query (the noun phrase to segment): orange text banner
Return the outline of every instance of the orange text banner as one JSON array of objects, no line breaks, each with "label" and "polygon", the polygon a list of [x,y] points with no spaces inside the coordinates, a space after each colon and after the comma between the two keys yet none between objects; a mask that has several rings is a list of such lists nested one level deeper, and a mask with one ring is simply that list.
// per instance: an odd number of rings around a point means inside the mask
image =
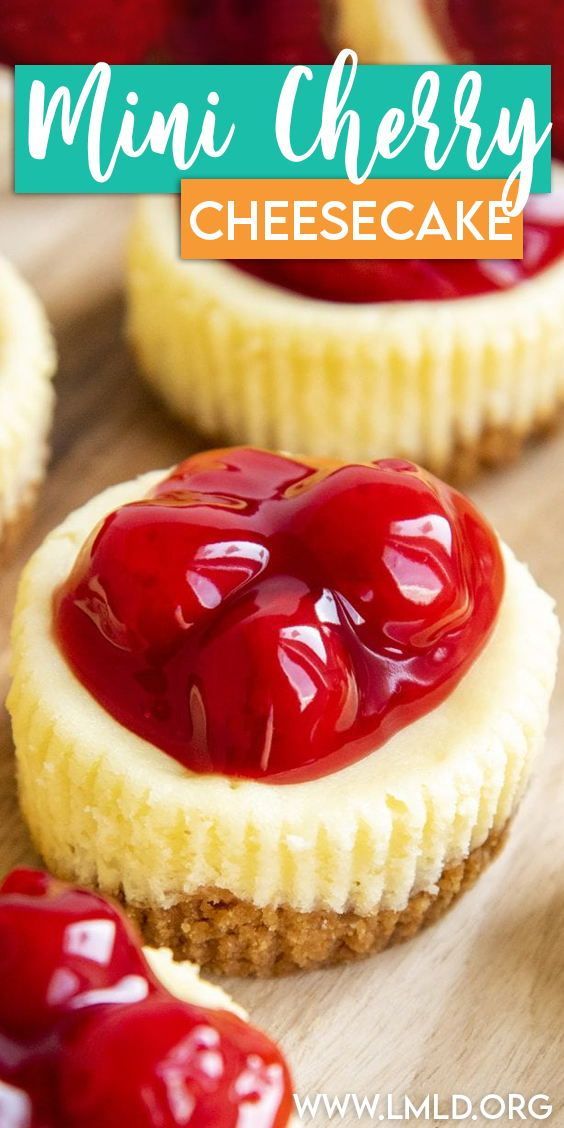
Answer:
[{"label": "orange text banner", "polygon": [[440,258],[519,259],[523,252],[523,216],[508,216],[502,202],[503,180],[371,180],[358,187],[347,180],[224,180],[182,180],[181,193],[181,255],[187,259],[299,258],[303,259]]}]

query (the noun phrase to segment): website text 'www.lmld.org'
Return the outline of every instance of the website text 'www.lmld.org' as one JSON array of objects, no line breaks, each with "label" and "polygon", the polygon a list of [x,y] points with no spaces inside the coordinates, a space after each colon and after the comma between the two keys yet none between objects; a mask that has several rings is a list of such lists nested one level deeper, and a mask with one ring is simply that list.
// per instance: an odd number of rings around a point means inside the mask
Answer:
[{"label": "website text 'www.lmld.org'", "polygon": [[530,1096],[514,1093],[503,1095],[491,1093],[474,1101],[466,1094],[454,1094],[447,1098],[442,1098],[437,1094],[428,1094],[418,1099],[390,1094],[361,1095],[352,1092],[339,1096],[319,1092],[305,1097],[294,1094],[294,1102],[299,1119],[305,1124],[317,1121],[321,1123],[327,1120],[343,1120],[346,1116],[348,1123],[356,1119],[381,1123],[408,1122],[459,1124],[463,1122],[534,1123],[548,1120],[552,1115],[553,1107],[547,1094],[537,1094]]}]

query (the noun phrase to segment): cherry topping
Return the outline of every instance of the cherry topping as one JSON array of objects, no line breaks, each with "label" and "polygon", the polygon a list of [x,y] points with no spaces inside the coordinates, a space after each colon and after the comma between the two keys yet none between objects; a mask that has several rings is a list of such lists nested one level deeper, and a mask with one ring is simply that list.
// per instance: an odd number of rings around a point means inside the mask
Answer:
[{"label": "cherry topping", "polygon": [[115,1128],[129,1122],[137,1128],[174,1128],[178,1126],[226,1128],[286,1128],[292,1107],[290,1075],[280,1051],[265,1035],[230,1013],[188,1004],[172,997],[152,975],[130,927],[120,911],[103,898],[66,885],[34,870],[17,870],[0,887],[0,971],[3,987],[0,997],[0,1123],[3,1128]]},{"label": "cherry topping", "polygon": [[193,770],[291,783],[324,775],[356,761],[446,698],[477,656],[492,631],[503,588],[503,569],[496,537],[467,499],[410,463],[391,461],[348,465],[306,462],[258,450],[235,448],[190,457],[144,500],[121,507],[102,523],[81,551],[71,574],[54,600],[55,635],[68,663],[86,687],[119,722]]}]

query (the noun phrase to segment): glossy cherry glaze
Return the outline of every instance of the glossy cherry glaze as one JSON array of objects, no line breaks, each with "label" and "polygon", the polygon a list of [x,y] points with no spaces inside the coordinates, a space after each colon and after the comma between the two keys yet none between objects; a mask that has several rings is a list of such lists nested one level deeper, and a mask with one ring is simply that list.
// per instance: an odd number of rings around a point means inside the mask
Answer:
[{"label": "glossy cherry glaze", "polygon": [[83,548],[70,576],[54,599],[54,626],[59,646],[77,676],[112,717],[192,770],[290,783],[326,775],[357,760],[445,699],[480,652],[494,624],[503,588],[503,568],[496,537],[468,500],[410,463],[390,460],[367,464],[310,463],[244,447],[190,457],[145,500],[121,507],[104,521]]},{"label": "glossy cherry glaze", "polygon": [[34,870],[17,870],[0,886],[0,1123],[4,1128],[119,1128],[127,1124],[142,1128],[286,1128],[292,1103],[289,1073],[279,1050],[265,1035],[230,1013],[187,1004],[171,996],[153,976],[131,928],[119,910],[103,898],[66,885]]}]

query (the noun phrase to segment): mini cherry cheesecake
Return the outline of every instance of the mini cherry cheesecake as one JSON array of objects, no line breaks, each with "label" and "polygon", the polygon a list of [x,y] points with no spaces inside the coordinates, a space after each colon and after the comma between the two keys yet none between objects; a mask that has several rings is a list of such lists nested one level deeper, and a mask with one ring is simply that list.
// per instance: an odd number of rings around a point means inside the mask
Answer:
[{"label": "mini cherry cheesecake", "polygon": [[55,366],[55,351],[45,314],[36,296],[7,260],[0,258],[0,560],[13,545],[32,507],[44,475],[48,449],[48,436],[52,419],[54,400],[52,378]]},{"label": "mini cherry cheesecake", "polygon": [[[524,261],[347,261],[179,262],[177,209],[172,199],[152,198],[139,204],[129,251],[129,334],[142,372],[175,413],[208,435],[343,459],[388,456],[413,458],[443,476],[468,477],[480,464],[504,461],[518,452],[525,437],[544,431],[557,417],[564,393],[564,191],[532,200],[525,217]],[[437,57],[422,29],[438,32],[423,0],[303,1],[298,17],[290,0],[275,5],[255,0],[244,9],[233,0],[213,0],[184,23],[177,36],[178,59],[202,62],[331,62],[341,44],[359,48],[361,59],[390,58],[391,51],[378,35],[378,24],[392,36],[396,21],[414,36],[422,56]]]},{"label": "mini cherry cheesecake", "polygon": [[65,884],[37,870],[20,869],[11,873],[0,886],[0,970],[3,982],[0,1003],[0,1123],[7,1128],[118,1128],[129,1122],[137,1128],[210,1128],[285,1128],[291,1123],[292,1095],[289,1071],[279,1048],[259,1030],[254,1029],[220,989],[201,980],[193,964],[174,964],[167,949],[142,951],[133,928],[117,907],[98,895]]},{"label": "mini cherry cheesecake", "polygon": [[551,602],[467,499],[412,463],[396,460],[343,464],[238,447],[195,455],[170,472],[155,472],[106,491],[74,513],[46,539],[23,573],[13,628],[13,681],[9,701],[17,754],[21,805],[36,846],[54,873],[121,898],[147,940],[219,972],[267,975],[355,958],[411,935],[441,914],[496,854],[526,786],[543,737],[555,671],[558,629]]}]

